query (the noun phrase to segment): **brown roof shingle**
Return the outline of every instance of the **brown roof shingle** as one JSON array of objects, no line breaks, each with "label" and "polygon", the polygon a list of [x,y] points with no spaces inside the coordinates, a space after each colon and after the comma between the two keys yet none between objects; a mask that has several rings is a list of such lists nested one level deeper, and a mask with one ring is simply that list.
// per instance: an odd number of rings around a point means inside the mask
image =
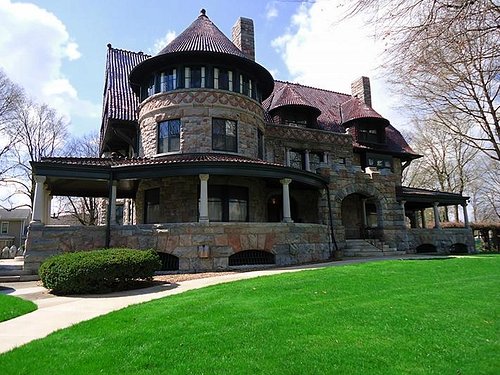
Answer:
[{"label": "brown roof shingle", "polygon": [[177,52],[191,52],[196,51],[224,53],[234,55],[239,57],[246,58],[245,54],[228,39],[206,15],[204,10],[202,9],[201,13],[195,21],[177,37],[172,41],[162,50],[157,54],[159,55]]}]

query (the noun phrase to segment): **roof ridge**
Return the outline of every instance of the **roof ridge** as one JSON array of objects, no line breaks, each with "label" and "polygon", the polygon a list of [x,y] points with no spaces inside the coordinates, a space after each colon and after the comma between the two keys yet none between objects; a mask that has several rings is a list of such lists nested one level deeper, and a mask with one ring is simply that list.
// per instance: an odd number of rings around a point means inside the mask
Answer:
[{"label": "roof ridge", "polygon": [[352,95],[350,94],[343,93],[336,91],[320,88],[302,84],[297,82],[284,81],[282,80],[275,79],[275,82],[278,82],[286,84],[290,84],[308,88],[312,89],[317,90],[338,94],[347,96],[352,97]]},{"label": "roof ridge", "polygon": [[144,51],[138,51],[138,52],[121,48],[117,48],[113,47],[111,43],[108,43],[107,46],[109,50],[117,51],[122,52],[132,53],[138,55],[143,55],[148,57],[152,57],[153,56],[143,52]]}]

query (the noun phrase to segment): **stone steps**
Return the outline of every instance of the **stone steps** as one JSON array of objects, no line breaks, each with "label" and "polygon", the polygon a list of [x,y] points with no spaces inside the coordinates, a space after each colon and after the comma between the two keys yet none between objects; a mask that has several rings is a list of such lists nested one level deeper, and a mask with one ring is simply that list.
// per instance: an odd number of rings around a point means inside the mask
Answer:
[{"label": "stone steps", "polygon": [[17,257],[13,259],[4,259],[0,260],[0,282],[34,281],[39,279],[38,275],[33,275],[28,271],[24,269],[24,257]]},{"label": "stone steps", "polygon": [[351,240],[346,240],[346,246],[343,250],[343,255],[349,257],[366,257],[389,256],[396,256],[402,254],[399,250],[398,252],[396,248],[392,248],[378,240],[372,240],[355,239]]}]

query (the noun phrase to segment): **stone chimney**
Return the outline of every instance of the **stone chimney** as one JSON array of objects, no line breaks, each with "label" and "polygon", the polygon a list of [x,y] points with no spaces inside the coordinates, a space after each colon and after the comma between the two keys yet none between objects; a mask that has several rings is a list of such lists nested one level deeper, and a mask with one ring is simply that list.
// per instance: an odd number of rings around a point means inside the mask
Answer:
[{"label": "stone chimney", "polygon": [[247,58],[255,61],[255,54],[254,31],[254,27],[253,20],[248,18],[240,17],[235,24],[232,29],[232,42],[244,53]]},{"label": "stone chimney", "polygon": [[370,85],[370,81],[368,77],[363,76],[352,82],[351,87],[351,95],[358,98],[366,104],[372,108],[371,92]]}]

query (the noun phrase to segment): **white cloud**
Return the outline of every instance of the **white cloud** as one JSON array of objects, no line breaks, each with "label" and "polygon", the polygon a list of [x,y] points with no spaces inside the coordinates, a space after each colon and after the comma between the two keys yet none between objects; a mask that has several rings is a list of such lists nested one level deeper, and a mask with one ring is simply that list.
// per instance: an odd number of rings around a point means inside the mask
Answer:
[{"label": "white cloud", "polygon": [[397,97],[389,97],[388,87],[382,76],[380,68],[382,62],[381,57],[384,46],[374,38],[376,30],[365,23],[363,19],[359,17],[346,20],[342,20],[342,6],[340,0],[333,0],[309,4],[303,3],[292,17],[285,33],[273,40],[271,44],[282,57],[294,82],[350,94],[350,83],[361,76],[370,76],[371,84],[373,105],[376,110],[396,125],[404,120],[392,109],[398,102]]},{"label": "white cloud", "polygon": [[278,17],[279,14],[277,6],[276,1],[272,1],[272,2],[266,4],[266,15],[265,15],[267,20],[271,20],[277,17]]},{"label": "white cloud", "polygon": [[76,90],[62,72],[62,65],[65,60],[72,61],[81,57],[77,43],[72,40],[64,24],[53,14],[33,4],[27,3],[14,3],[9,0],[0,0],[0,57],[0,66],[10,79],[21,85],[32,96],[37,100],[48,104],[69,120],[74,116],[80,116],[83,107],[89,111],[85,115],[93,121],[99,117],[101,109],[99,105],[80,99]]},{"label": "white cloud", "polygon": [[150,49],[150,54],[151,52],[154,56],[158,53],[164,48],[173,40],[174,40],[176,36],[176,32],[174,31],[169,30],[163,37],[156,40],[155,41],[152,49]]}]

